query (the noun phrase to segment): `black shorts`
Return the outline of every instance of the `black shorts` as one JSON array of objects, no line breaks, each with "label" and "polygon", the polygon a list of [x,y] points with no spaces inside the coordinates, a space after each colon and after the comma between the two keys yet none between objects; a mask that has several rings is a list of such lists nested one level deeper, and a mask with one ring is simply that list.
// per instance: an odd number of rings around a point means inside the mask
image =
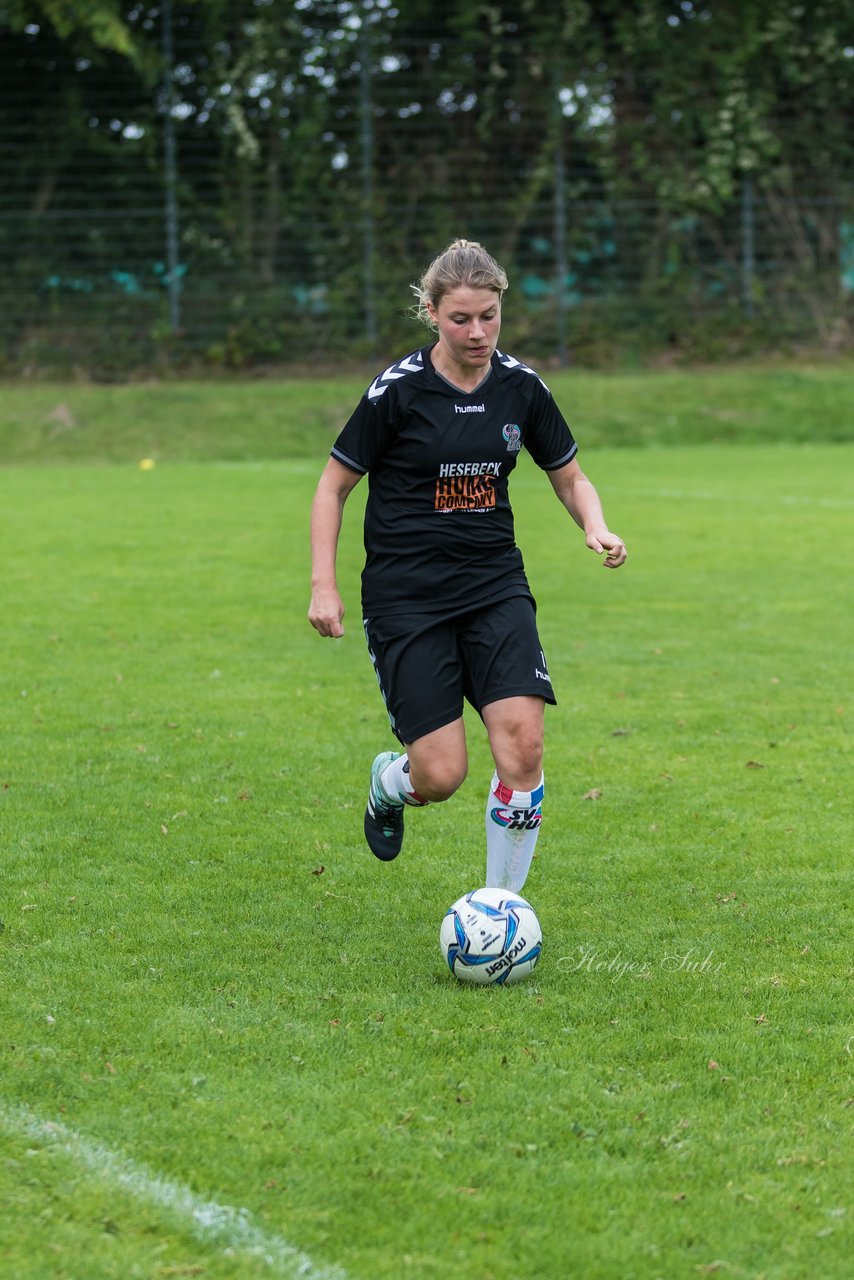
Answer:
[{"label": "black shorts", "polygon": [[556,702],[536,626],[536,606],[531,595],[519,595],[451,616],[439,616],[427,613],[386,615],[363,619],[367,643],[394,734],[405,745],[461,717],[465,699],[480,713],[487,704],[510,696],[537,695],[552,705]]}]

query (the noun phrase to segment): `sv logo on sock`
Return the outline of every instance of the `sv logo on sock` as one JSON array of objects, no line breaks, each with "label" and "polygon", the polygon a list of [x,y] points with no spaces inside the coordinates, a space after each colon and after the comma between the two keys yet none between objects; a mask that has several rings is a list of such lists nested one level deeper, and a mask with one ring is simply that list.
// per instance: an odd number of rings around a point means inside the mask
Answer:
[{"label": "sv logo on sock", "polygon": [[494,822],[509,830],[532,830],[538,828],[541,822],[541,808],[539,806],[532,808],[511,809],[504,807],[496,807],[491,810],[491,817]]}]

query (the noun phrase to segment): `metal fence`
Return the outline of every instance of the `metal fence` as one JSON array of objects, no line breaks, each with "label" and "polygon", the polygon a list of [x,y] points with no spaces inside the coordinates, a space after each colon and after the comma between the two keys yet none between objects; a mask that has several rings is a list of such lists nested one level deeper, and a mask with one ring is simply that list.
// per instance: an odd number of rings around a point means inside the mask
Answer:
[{"label": "metal fence", "polygon": [[298,93],[284,76],[259,76],[243,85],[240,110],[216,84],[216,69],[190,32],[163,32],[169,74],[143,93],[114,65],[80,76],[66,101],[39,101],[25,46],[0,39],[0,83],[6,107],[0,126],[0,370],[83,369],[109,375],[160,362],[206,362],[228,367],[321,363],[393,354],[419,333],[407,315],[410,283],[439,248],[457,234],[482,240],[505,264],[512,280],[505,321],[506,340],[531,358],[598,363],[629,351],[703,344],[702,354],[725,354],[755,341],[845,343],[854,288],[854,195],[844,176],[811,174],[784,187],[762,172],[738,177],[714,208],[667,204],[641,190],[635,195],[596,134],[607,122],[607,107],[580,127],[565,92],[546,90],[532,96],[521,121],[505,103],[486,133],[479,127],[477,92],[433,82],[412,50],[408,78],[399,72],[408,55],[359,46],[334,91]]}]

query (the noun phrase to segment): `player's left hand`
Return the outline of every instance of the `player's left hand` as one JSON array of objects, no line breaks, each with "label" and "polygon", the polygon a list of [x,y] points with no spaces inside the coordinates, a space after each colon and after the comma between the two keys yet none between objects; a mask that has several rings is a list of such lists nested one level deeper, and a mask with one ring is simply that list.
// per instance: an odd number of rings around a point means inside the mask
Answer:
[{"label": "player's left hand", "polygon": [[621,567],[627,559],[627,551],[625,545],[619,536],[606,529],[588,533],[586,538],[587,546],[597,554],[606,553],[603,563],[603,567],[612,569]]}]

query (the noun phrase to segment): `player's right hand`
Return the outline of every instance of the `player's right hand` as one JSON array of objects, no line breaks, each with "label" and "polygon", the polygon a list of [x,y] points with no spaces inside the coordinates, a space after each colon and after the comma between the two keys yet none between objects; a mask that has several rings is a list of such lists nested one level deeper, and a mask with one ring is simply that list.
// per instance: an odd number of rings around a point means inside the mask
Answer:
[{"label": "player's right hand", "polygon": [[324,589],[315,589],[312,594],[308,615],[308,620],[321,636],[334,638],[338,638],[344,635],[343,620],[345,611],[343,603],[337,590],[326,588]]}]

